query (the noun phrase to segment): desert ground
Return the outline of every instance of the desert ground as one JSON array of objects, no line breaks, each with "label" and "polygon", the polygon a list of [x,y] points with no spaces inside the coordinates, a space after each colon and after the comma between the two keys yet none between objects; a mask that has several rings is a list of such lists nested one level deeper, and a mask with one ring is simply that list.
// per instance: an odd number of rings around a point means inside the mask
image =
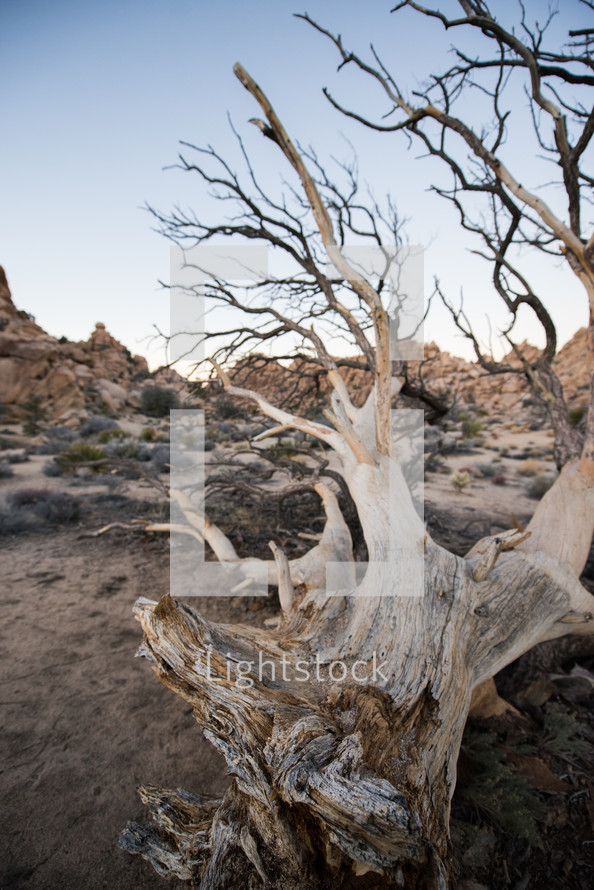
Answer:
[{"label": "desert ground", "polygon": [[[128,821],[146,818],[135,788],[142,782],[218,795],[230,781],[223,761],[202,735],[185,703],[159,684],[146,660],[133,658],[142,638],[131,609],[139,595],[157,600],[169,587],[169,548],[166,534],[145,531],[139,520],[167,520],[167,472],[130,471],[130,459],[100,468],[76,467],[74,472],[47,473],[57,450],[44,448],[48,431],[27,438],[18,424],[2,430],[3,465],[11,468],[0,481],[3,696],[2,771],[3,792],[0,887],[46,890],[77,888],[157,888],[166,885],[147,863],[118,849],[118,836]],[[464,877],[488,888],[586,888],[592,876],[594,808],[590,781],[594,732],[592,717],[594,651],[582,642],[531,653],[500,677],[500,689],[517,710],[473,728],[461,759],[460,800],[454,804],[454,830]],[[545,430],[516,425],[502,417],[472,438],[455,428],[437,445],[425,476],[425,520],[435,538],[462,553],[478,538],[526,522],[536,505],[534,480],[554,478],[551,439]],[[531,837],[532,828],[491,818],[470,793],[481,738],[502,749],[532,787],[539,840]],[[276,599],[208,598],[193,601],[203,614],[219,621],[261,623],[278,613]],[[319,518],[312,517],[302,538],[299,530],[300,512],[288,503],[271,528],[256,527],[263,546],[272,535],[287,547],[309,547],[307,532],[320,532]],[[241,423],[215,421],[208,461],[226,462],[242,440]],[[551,712],[567,716],[563,745],[550,745]],[[126,443],[137,439],[150,420],[120,421]],[[249,528],[228,530],[252,544]],[[57,512],[38,510],[39,504],[56,504]],[[469,480],[457,490],[452,481],[461,475]],[[157,437],[166,438],[166,423],[161,421]],[[426,455],[432,454],[432,433],[426,439]]]}]

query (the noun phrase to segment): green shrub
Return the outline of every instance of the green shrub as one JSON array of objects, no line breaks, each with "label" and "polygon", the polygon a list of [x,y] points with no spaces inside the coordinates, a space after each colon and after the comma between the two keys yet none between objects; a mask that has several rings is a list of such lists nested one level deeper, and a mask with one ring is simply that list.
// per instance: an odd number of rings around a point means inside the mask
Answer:
[{"label": "green shrub", "polygon": [[96,464],[90,468],[97,472],[101,472],[105,469],[104,464],[97,464],[97,462],[106,460],[107,454],[104,448],[100,445],[82,440],[75,442],[65,451],[60,454],[56,459],[59,467],[65,471],[74,471],[78,466],[90,464]]},{"label": "green shrub", "polygon": [[46,411],[43,405],[43,397],[40,395],[35,395],[31,394],[21,406],[26,414],[26,418],[23,424],[23,431],[25,435],[35,435],[41,431],[40,422],[44,420],[46,416]]},{"label": "green shrub", "polygon": [[483,429],[483,423],[474,418],[466,419],[462,424],[462,433],[464,438],[473,438],[480,434]]},{"label": "green shrub", "polygon": [[155,417],[163,417],[167,416],[170,410],[178,407],[179,403],[178,395],[176,391],[170,388],[163,387],[156,385],[149,385],[143,388],[141,395],[141,409],[144,414]]},{"label": "green shrub", "polygon": [[155,429],[152,427],[146,427],[141,431],[139,439],[144,442],[151,442],[155,440],[157,434]]}]

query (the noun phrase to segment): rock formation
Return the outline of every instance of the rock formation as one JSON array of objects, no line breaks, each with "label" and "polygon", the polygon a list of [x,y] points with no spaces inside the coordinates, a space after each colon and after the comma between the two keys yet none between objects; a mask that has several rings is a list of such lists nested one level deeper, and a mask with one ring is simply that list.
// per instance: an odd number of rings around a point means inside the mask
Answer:
[{"label": "rock formation", "polygon": [[[458,405],[480,405],[494,413],[507,413],[521,406],[524,400],[533,398],[523,373],[513,374],[490,375],[477,364],[443,351],[434,343],[425,345],[425,359],[423,363],[409,363],[409,373],[413,388],[418,389],[421,382],[434,396],[443,397],[450,406],[455,400]],[[316,364],[297,359],[287,366],[264,356],[254,355],[237,363],[230,374],[236,385],[255,388],[274,404],[282,404],[289,408],[316,412],[319,405],[324,404],[330,391],[325,372]],[[568,407],[575,407],[587,404],[588,376],[584,360],[586,345],[586,329],[579,329],[558,353],[553,364],[563,386]],[[355,405],[363,404],[371,388],[372,382],[370,373],[346,364],[340,368]],[[536,357],[536,347],[523,343],[518,345],[527,358]],[[520,365],[515,355],[509,354],[502,359],[507,364]]]},{"label": "rock formation", "polygon": [[134,356],[98,322],[88,341],[72,342],[64,338],[56,339],[45,332],[28,313],[17,309],[13,302],[4,269],[0,267],[0,414],[3,422],[22,419],[32,396],[38,403],[48,420],[74,425],[93,411],[116,415],[140,406],[141,390],[146,383],[156,383],[183,391],[184,380],[169,368],[150,374],[145,357]]}]

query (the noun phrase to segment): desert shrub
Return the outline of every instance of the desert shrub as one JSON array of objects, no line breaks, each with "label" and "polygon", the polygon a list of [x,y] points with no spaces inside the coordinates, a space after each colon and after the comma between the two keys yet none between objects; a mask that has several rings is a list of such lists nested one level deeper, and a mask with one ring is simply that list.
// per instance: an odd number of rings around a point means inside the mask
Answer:
[{"label": "desert shrub", "polygon": [[215,427],[211,427],[206,430],[205,435],[205,442],[211,442],[216,443],[220,442],[225,438],[219,429]]},{"label": "desert shrub", "polygon": [[497,467],[492,463],[477,463],[475,466],[476,471],[483,477],[488,478],[495,476],[497,472]]},{"label": "desert shrub", "polygon": [[170,450],[169,445],[162,444],[154,447],[151,454],[151,462],[156,472],[161,473],[169,473],[170,455]]},{"label": "desert shrub", "polygon": [[551,487],[555,481],[555,477],[549,474],[542,474],[535,477],[527,490],[528,496],[533,499],[540,500]]},{"label": "desert shrub", "polygon": [[124,459],[137,459],[141,447],[139,443],[128,437],[122,438],[118,437],[115,441],[107,442],[106,452],[109,456]]},{"label": "desert shrub", "polygon": [[493,475],[491,479],[492,484],[499,486],[505,486],[507,483],[507,479],[506,474],[500,471]]},{"label": "desert shrub", "polygon": [[44,432],[44,441],[34,447],[34,453],[39,454],[57,454],[66,448],[66,446],[77,438],[77,433],[73,430],[63,426],[51,427]]},{"label": "desert shrub", "polygon": [[146,442],[151,442],[155,440],[157,434],[155,429],[152,427],[145,427],[141,432],[139,437],[141,441]]},{"label": "desert shrub", "polygon": [[20,450],[9,453],[3,459],[7,460],[9,464],[19,464],[28,462],[30,459],[29,454],[24,450]]},{"label": "desert shrub", "polygon": [[[103,446],[83,440],[80,440],[73,443],[67,450],[60,453],[57,458],[57,462],[64,471],[75,470],[78,466],[99,461],[103,461],[107,458],[107,454]],[[105,468],[101,465],[100,465],[91,468],[98,473]]]},{"label": "desert shrub", "polygon": [[34,530],[39,523],[35,516],[30,512],[26,510],[17,510],[8,508],[5,504],[0,505],[0,538],[18,535]]},{"label": "desert shrub", "polygon": [[97,435],[107,430],[111,430],[119,428],[117,423],[115,420],[104,415],[98,415],[91,417],[80,426],[79,435],[83,438],[89,438],[90,436]]},{"label": "desert shrub", "polygon": [[103,430],[97,435],[97,439],[101,444],[106,444],[114,439],[126,439],[128,434],[118,426],[112,428]]},{"label": "desert shrub", "polygon": [[55,492],[48,489],[36,488],[24,488],[12,493],[8,500],[12,520],[4,519],[5,533],[15,533],[44,525],[48,526],[65,524],[75,521],[80,517],[81,507],[79,499],[67,493]]},{"label": "desert shrub", "polygon": [[26,417],[23,423],[23,432],[27,435],[35,435],[41,431],[40,422],[44,420],[46,416],[46,410],[43,404],[43,397],[40,395],[35,395],[31,394],[21,405],[22,409],[25,411]]},{"label": "desert shrub", "polygon": [[216,416],[222,419],[235,419],[243,417],[245,413],[244,409],[236,402],[231,399],[225,398],[218,398],[214,405]]},{"label": "desert shrub", "polygon": [[14,471],[10,465],[5,459],[0,462],[0,479],[6,479],[11,477],[14,475]]},{"label": "desert shrub", "polygon": [[62,475],[62,470],[55,460],[49,460],[44,463],[42,470],[43,474],[47,477],[57,477]]},{"label": "desert shrub", "polygon": [[468,472],[460,471],[455,471],[450,478],[450,483],[455,490],[461,492],[471,486],[471,478]]},{"label": "desert shrub", "polygon": [[48,525],[61,525],[77,521],[80,517],[81,513],[81,505],[79,499],[72,495],[62,492],[50,492],[48,496],[38,502],[35,506],[34,511],[36,515]]},{"label": "desert shrub", "polygon": [[36,504],[45,499],[51,494],[50,489],[31,488],[20,489],[14,492],[8,497],[8,501],[12,506],[17,507],[27,506]]},{"label": "desert shrub", "polygon": [[579,406],[574,406],[568,409],[568,419],[572,425],[577,426],[587,412],[587,406],[583,405],[577,405]]},{"label": "desert shrub", "polygon": [[154,385],[148,385],[143,388],[141,395],[141,409],[144,414],[155,417],[163,417],[167,416],[170,410],[178,407],[179,401],[178,395],[173,389]]},{"label": "desert shrub", "polygon": [[213,440],[209,439],[206,439],[204,443],[204,450],[205,452],[209,452],[215,449],[216,448],[216,444]]},{"label": "desert shrub", "polygon": [[541,461],[529,458],[523,461],[521,465],[517,469],[517,473],[522,476],[527,477],[535,476],[542,473],[544,468]]},{"label": "desert shrub", "polygon": [[474,418],[469,418],[462,423],[462,431],[463,437],[467,439],[476,437],[483,430],[483,426],[482,422]]},{"label": "desert shrub", "polygon": [[151,460],[152,452],[152,448],[149,446],[143,443],[139,444],[135,459],[142,462],[147,462]]}]

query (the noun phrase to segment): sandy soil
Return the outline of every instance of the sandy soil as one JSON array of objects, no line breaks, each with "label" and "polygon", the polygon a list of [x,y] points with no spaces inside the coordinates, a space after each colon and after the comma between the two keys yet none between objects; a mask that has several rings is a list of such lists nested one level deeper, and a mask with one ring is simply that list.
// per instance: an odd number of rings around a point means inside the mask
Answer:
[{"label": "sandy soil", "polygon": [[149,865],[117,849],[118,834],[129,818],[143,819],[143,811],[135,790],[140,781],[219,792],[226,786],[224,765],[212,747],[204,741],[187,706],[156,681],[146,661],[132,658],[142,636],[130,610],[137,596],[166,592],[168,581],[167,551],[132,535],[82,539],[68,530],[9,543],[2,548],[2,625],[0,632],[3,665],[2,778],[4,803],[1,829],[2,859],[1,888],[49,888],[114,888],[163,887]]}]

